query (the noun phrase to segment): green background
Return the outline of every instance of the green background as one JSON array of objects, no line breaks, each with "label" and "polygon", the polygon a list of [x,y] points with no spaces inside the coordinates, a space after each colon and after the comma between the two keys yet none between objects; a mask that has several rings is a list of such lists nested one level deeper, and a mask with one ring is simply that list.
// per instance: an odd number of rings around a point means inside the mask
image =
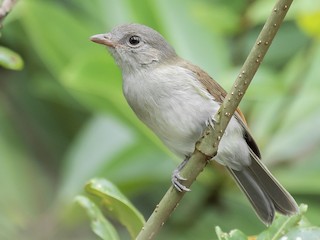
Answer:
[{"label": "green background", "polygon": [[[0,67],[0,239],[98,239],[90,229],[90,224],[84,210],[74,204],[74,197],[83,191],[84,184],[93,177],[104,177],[116,184],[120,189],[147,218],[170,184],[171,173],[180,160],[171,154],[149,130],[138,121],[122,96],[120,71],[105,48],[89,41],[91,35],[108,31],[118,24],[134,22],[143,23],[161,32],[174,47],[179,55],[202,67],[228,91],[275,2],[268,0],[251,1],[167,0],[94,0],[90,1],[68,0],[20,0],[4,22],[0,44],[20,54],[24,61],[24,69],[17,72]],[[263,160],[279,180],[293,195],[299,203],[309,204],[308,218],[314,225],[320,225],[320,95],[320,29],[320,5],[311,0],[295,2],[241,104],[256,141],[261,149]],[[246,199],[223,170],[208,167],[192,187],[192,192],[188,193],[161,232],[158,239],[215,239],[214,229],[217,224],[226,231],[237,228],[252,236],[265,228],[254,214]],[[115,221],[122,239],[128,239],[128,232]]]}]

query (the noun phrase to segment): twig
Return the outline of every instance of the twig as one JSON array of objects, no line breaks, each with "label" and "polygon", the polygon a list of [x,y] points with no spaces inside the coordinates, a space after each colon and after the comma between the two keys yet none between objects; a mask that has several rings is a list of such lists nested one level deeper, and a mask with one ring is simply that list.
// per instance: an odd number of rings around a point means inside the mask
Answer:
[{"label": "twig", "polygon": [[[278,0],[258,37],[256,42],[253,47],[241,69],[239,74],[230,92],[228,93],[214,119],[215,119],[214,130],[210,127],[207,128],[201,140],[196,145],[196,149],[188,162],[182,170],[180,174],[188,180],[184,182],[185,187],[190,187],[197,177],[205,167],[209,159],[216,155],[218,149],[218,145],[223,134],[232,116],[240,102],[256,72],[279,28],[293,0]],[[147,240],[154,239],[157,233],[174,210],[184,195],[184,193],[179,192],[172,187],[170,187],[142,229],[137,237],[137,240]]]},{"label": "twig", "polygon": [[3,1],[0,7],[0,28],[2,28],[2,23],[4,19],[12,9],[13,7],[17,1],[18,0],[3,0]]}]

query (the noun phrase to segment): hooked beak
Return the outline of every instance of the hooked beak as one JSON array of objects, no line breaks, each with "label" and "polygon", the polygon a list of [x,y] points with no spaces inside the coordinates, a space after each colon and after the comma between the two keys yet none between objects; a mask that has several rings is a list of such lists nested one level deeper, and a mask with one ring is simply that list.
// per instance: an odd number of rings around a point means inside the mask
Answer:
[{"label": "hooked beak", "polygon": [[109,47],[115,47],[115,46],[114,42],[112,42],[110,33],[106,33],[104,34],[100,34],[94,35],[90,37],[90,40],[96,43],[105,45]]}]

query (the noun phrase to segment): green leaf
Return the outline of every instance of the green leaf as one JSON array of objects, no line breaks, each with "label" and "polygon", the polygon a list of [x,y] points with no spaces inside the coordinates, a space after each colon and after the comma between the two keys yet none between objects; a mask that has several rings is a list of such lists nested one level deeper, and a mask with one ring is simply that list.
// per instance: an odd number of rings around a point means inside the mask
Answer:
[{"label": "green leaf", "polygon": [[140,213],[129,201],[118,189],[118,188],[108,181],[104,179],[92,179],[85,187],[86,191],[100,198],[101,198],[103,204],[106,206],[109,213],[123,224],[128,230],[132,238],[136,237],[143,226],[145,221],[143,217]]},{"label": "green leaf", "polygon": [[[320,230],[319,228],[309,227],[309,224],[303,217],[307,210],[307,205],[301,204],[299,209],[299,213],[290,217],[282,215],[278,217],[270,227],[255,238],[253,239],[262,240],[268,240],[291,239],[299,239],[296,237],[300,236],[302,240],[303,239],[318,239],[314,237],[316,237]],[[251,238],[248,237],[242,232],[238,230],[233,230],[228,233],[223,232],[218,225],[215,230],[219,240],[246,240]]]},{"label": "green leaf", "polygon": [[270,227],[265,231],[260,234],[257,238],[257,240],[264,240],[268,239],[273,240],[277,240],[284,236],[285,234],[289,233],[292,229],[296,227],[300,224],[306,224],[302,221],[303,219],[303,214],[306,213],[307,209],[307,205],[303,204],[301,204],[299,208],[299,213],[295,215],[289,217],[285,216],[282,215],[278,217]]},{"label": "green leaf", "polygon": [[247,240],[247,236],[239,230],[232,230],[228,233],[223,232],[221,228],[218,226],[216,226],[215,230],[219,240]]},{"label": "green leaf", "polygon": [[103,215],[100,210],[96,205],[94,202],[93,202],[88,198],[84,196],[76,196],[75,201],[83,207],[86,211],[91,220],[91,227],[94,233],[100,237],[105,240],[115,240],[120,239],[115,229],[111,224]]},{"label": "green leaf", "polygon": [[2,66],[5,68],[13,70],[20,70],[23,68],[24,64],[22,59],[19,54],[7,48],[3,47],[0,46],[0,66]]}]

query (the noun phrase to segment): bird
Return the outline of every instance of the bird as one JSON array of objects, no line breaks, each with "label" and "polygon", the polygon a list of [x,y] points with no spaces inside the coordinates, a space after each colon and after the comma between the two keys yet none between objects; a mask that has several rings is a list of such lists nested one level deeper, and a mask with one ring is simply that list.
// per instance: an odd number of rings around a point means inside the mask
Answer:
[{"label": "bird", "polygon": [[[96,43],[105,45],[122,72],[123,93],[129,105],[140,120],[156,134],[169,149],[180,158],[184,160],[172,174],[172,184],[179,191],[190,191],[183,184],[184,178],[180,176],[180,172],[195,149],[195,144],[200,138],[209,124],[214,127],[214,117],[226,95],[226,91],[201,68],[178,56],[174,49],[159,32],[147,26],[136,23],[118,25],[109,32],[91,36],[90,40]],[[250,132],[243,114],[238,107],[233,115],[220,141],[216,156],[212,159],[225,167],[247,198],[261,221],[268,226],[273,222],[276,212],[285,215],[292,215],[298,212],[298,205],[290,194],[276,179],[262,162],[260,151]]]}]

